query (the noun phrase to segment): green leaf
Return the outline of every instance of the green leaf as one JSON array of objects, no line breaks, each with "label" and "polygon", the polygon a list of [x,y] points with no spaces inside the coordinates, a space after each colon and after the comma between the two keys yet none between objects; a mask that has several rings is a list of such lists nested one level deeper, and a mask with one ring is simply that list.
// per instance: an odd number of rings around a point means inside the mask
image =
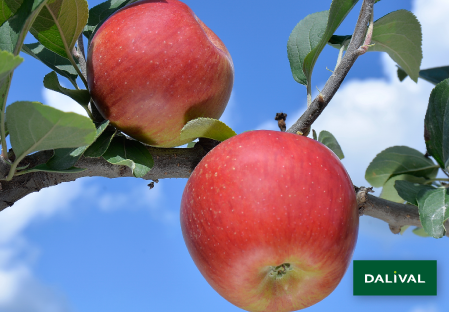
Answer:
[{"label": "green leaf", "polygon": [[422,227],[416,227],[412,232],[416,235],[422,237],[430,237],[430,235],[428,235]]},{"label": "green leaf", "polygon": [[56,0],[48,4],[46,4],[37,17],[30,31],[37,40],[50,50],[58,54],[63,57],[70,58],[69,54],[71,53],[74,46],[88,19],[89,14],[87,1],[83,0]]},{"label": "green leaf", "polygon": [[324,130],[322,131],[321,131],[317,140],[326,146],[334,152],[339,158],[339,159],[343,159],[344,155],[340,146],[336,139],[330,132]]},{"label": "green leaf", "polygon": [[112,140],[116,133],[115,131],[104,131],[95,141],[84,153],[84,156],[87,157],[95,158],[100,157],[105,153],[109,146]]},{"label": "green leaf", "polygon": [[67,148],[55,149],[54,154],[50,160],[46,163],[47,167],[51,168],[53,170],[65,170],[70,168],[75,165],[81,156],[86,153],[90,146],[94,145],[95,143],[104,132],[106,128],[109,124],[109,121],[105,121],[97,127],[95,137],[95,141],[89,146],[83,146],[76,148]]},{"label": "green leaf", "polygon": [[[9,2],[7,4],[4,0],[1,6],[5,14],[4,19],[8,17],[8,20],[4,21],[0,27],[0,50],[4,50],[4,53],[9,52],[14,56],[18,55],[26,35],[32,22],[40,10],[47,0],[25,0],[17,7]],[[13,68],[9,68],[12,69],[4,75],[2,80],[0,78],[0,92],[3,96],[0,102],[0,110],[3,120],[4,116],[4,111],[6,104],[6,100],[5,93],[7,96],[12,77],[12,72]],[[17,58],[12,64],[16,64],[20,58]],[[8,65],[5,63],[5,70],[8,71]],[[13,11],[7,8],[13,8]]]},{"label": "green leaf", "polygon": [[[419,74],[419,78],[421,78],[435,85],[439,83],[448,78],[449,78],[449,66],[445,66],[443,67],[439,67],[431,68],[423,70],[420,70]],[[407,73],[401,68],[399,66],[397,71],[399,80],[402,81],[408,76]]]},{"label": "green leaf", "polygon": [[340,49],[344,44],[346,49],[352,37],[351,35],[342,36],[336,35],[331,36],[327,44],[337,49]]},{"label": "green leaf", "polygon": [[48,0],[24,0],[14,15],[0,26],[0,49],[7,51],[15,55],[18,55],[23,44],[24,39],[37,15]]},{"label": "green leaf", "polygon": [[73,90],[62,87],[59,82],[57,74],[55,72],[51,72],[45,76],[43,83],[46,88],[60,93],[68,96],[85,108],[87,107],[90,101],[90,95],[88,90],[82,89]]},{"label": "green leaf", "polygon": [[398,234],[403,235],[406,230],[411,226],[408,225],[404,225],[406,226],[401,227],[400,233]]},{"label": "green leaf", "polygon": [[412,184],[415,183],[422,183],[426,181],[426,179],[422,177],[417,177],[412,175],[404,174],[400,174],[402,175],[397,175],[390,178],[383,186],[382,191],[380,195],[380,198],[386,199],[395,202],[400,203],[404,203],[405,199],[399,195],[395,187],[396,183],[401,182],[407,182]]},{"label": "green leaf", "polygon": [[43,164],[36,166],[33,168],[28,170],[20,171],[20,174],[43,171],[43,172],[58,173],[78,173],[86,170],[87,169],[73,167],[66,169],[63,170],[53,169],[47,166],[47,164]]},{"label": "green leaf", "polygon": [[408,78],[408,75],[403,69],[398,66],[397,67],[397,71],[398,79],[402,82],[407,76]]},{"label": "green leaf", "polygon": [[3,0],[1,1],[0,10],[0,25],[1,25],[14,15],[20,7],[23,2],[23,0],[17,0],[19,1],[11,0]]},{"label": "green leaf", "polygon": [[63,148],[77,147],[91,144],[95,137],[95,126],[89,118],[73,113],[62,112],[52,107],[44,105],[38,102],[15,102],[7,107],[6,112],[6,117],[10,138],[11,144],[17,158],[19,158],[36,151]]},{"label": "green leaf", "polygon": [[130,3],[135,2],[135,0],[109,0],[95,6],[89,10],[89,17],[86,25],[84,28],[83,34],[90,40],[96,29],[100,27],[103,22],[110,16],[118,10],[126,5]]},{"label": "green leaf", "polygon": [[46,48],[38,42],[37,43],[27,44],[22,45],[22,51],[40,61],[46,65],[60,75],[65,77],[75,86],[77,85],[76,82],[78,75],[75,69],[71,63],[68,59],[61,56]]},{"label": "green leaf", "polygon": [[339,26],[358,1],[359,0],[333,0],[329,11],[318,12],[307,16],[303,20],[299,22],[290,35],[287,47],[288,55],[293,76],[296,81],[304,85],[310,85],[313,68],[319,56],[326,44]]},{"label": "green leaf", "polygon": [[449,78],[449,66],[443,66],[445,67],[428,68],[430,69],[421,70],[419,74],[419,77],[435,85],[439,83],[448,78]]},{"label": "green leaf", "polygon": [[[398,72],[399,77],[404,79],[408,74],[416,83],[418,78],[420,65],[422,60],[422,51],[421,47],[422,39],[422,33],[420,23],[411,12],[404,10],[399,10],[386,15],[374,22],[373,34],[371,42],[374,46],[369,47],[368,52],[378,51],[381,52],[387,52],[392,59],[400,66],[402,70]],[[338,36],[334,35],[329,40],[328,44],[339,49],[345,40],[350,40],[352,36]]]},{"label": "green leaf", "polygon": [[6,51],[0,51],[0,81],[4,80],[9,74],[23,62],[23,58],[19,56],[14,56],[13,54]]},{"label": "green leaf", "polygon": [[115,136],[112,140],[107,151],[103,154],[103,158],[110,163],[116,165],[123,165],[127,166],[131,169],[134,176],[140,178],[146,175],[150,171],[154,164],[153,159],[147,148],[140,142],[120,136],[121,137]]},{"label": "green leaf", "polygon": [[449,162],[449,79],[446,79],[435,87],[432,91],[429,100],[429,102],[424,122],[425,128],[424,135],[428,153],[437,161],[441,168],[448,169],[449,167],[448,160]]},{"label": "green leaf", "polygon": [[421,25],[415,16],[410,12],[406,10],[398,10],[382,17],[374,23],[374,28],[371,43],[375,46],[371,46],[367,51],[374,51],[387,52],[392,59],[410,76],[413,81],[417,82],[422,58],[422,51],[421,47],[422,41],[422,36]]},{"label": "green leaf", "polygon": [[446,231],[444,225],[445,220],[449,219],[449,195],[446,188],[437,188],[439,189],[427,190],[423,190],[419,193],[418,198],[418,204],[420,219],[422,225],[427,234],[428,234],[435,238],[440,238],[444,236]]},{"label": "green leaf", "polygon": [[340,25],[347,15],[352,9],[359,0],[333,0],[329,11],[329,15],[326,28],[321,38],[319,43],[311,50],[309,54],[305,57],[303,67],[304,73],[307,78],[307,84],[311,84],[311,80],[313,68],[320,54],[329,40]]},{"label": "green leaf", "polygon": [[234,131],[224,123],[218,120],[210,118],[203,118],[201,117],[190,121],[185,125],[181,131],[180,138],[183,141],[190,140],[192,141],[200,137],[212,139],[219,141],[223,141],[237,134]]},{"label": "green leaf", "polygon": [[429,185],[425,185],[404,180],[396,180],[394,186],[399,196],[404,200],[413,205],[418,206],[418,202],[417,200],[419,192],[423,190],[428,190],[435,189],[435,188]]},{"label": "green leaf", "polygon": [[187,148],[193,148],[197,142],[191,142],[187,144]]},{"label": "green leaf", "polygon": [[329,14],[329,11],[324,11],[311,14],[307,16],[297,24],[290,35],[287,45],[287,51],[291,69],[294,79],[298,82],[304,85],[307,85],[307,78],[303,69],[304,60],[311,51],[314,48],[319,44],[322,36],[326,28]]},{"label": "green leaf", "polygon": [[436,176],[438,169],[431,159],[426,158],[423,154],[416,150],[405,146],[395,146],[386,149],[377,155],[369,165],[366,171],[365,176],[366,180],[374,187],[382,187],[392,176],[406,174],[412,175],[417,177],[432,178]]},{"label": "green leaf", "polygon": [[74,166],[81,156],[83,151],[83,147],[76,148],[62,148],[54,150],[54,155],[50,159],[45,165],[45,167],[55,171],[61,171],[66,170]]}]

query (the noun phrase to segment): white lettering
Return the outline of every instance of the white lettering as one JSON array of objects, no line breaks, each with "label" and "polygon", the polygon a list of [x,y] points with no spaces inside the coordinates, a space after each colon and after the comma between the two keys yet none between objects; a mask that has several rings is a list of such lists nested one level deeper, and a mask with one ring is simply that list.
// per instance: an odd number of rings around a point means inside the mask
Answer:
[{"label": "white lettering", "polygon": [[373,282],[376,283],[379,281],[382,283],[384,283],[384,282],[380,274],[375,278],[377,279]]},{"label": "white lettering", "polygon": [[415,284],[416,282],[416,281],[415,277],[411,274],[409,277],[408,281],[406,282],[409,283],[412,279]]},{"label": "white lettering", "polygon": [[401,283],[404,283],[406,280],[408,274],[405,274],[404,278],[401,278],[403,277],[399,274],[398,273],[399,277],[400,281],[401,279]]},{"label": "white lettering", "polygon": [[[365,283],[370,283],[374,281],[374,276],[370,274],[365,274]],[[367,280],[370,278],[372,280]]]},{"label": "white lettering", "polygon": [[388,274],[386,274],[385,277],[385,283],[392,283],[392,281],[389,281],[388,278]]},{"label": "white lettering", "polygon": [[420,274],[418,274],[418,283],[427,283],[425,281],[421,281]]}]

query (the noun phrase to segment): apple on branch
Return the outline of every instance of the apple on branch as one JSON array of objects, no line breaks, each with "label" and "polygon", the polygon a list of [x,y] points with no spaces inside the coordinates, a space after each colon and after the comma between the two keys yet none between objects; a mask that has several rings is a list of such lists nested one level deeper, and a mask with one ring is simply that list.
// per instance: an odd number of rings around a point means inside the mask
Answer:
[{"label": "apple on branch", "polygon": [[330,294],[338,285],[349,265],[357,238],[359,218],[354,189],[350,179],[339,159],[332,151],[317,141],[295,134],[270,131],[251,131],[233,137],[220,144],[207,154],[194,170],[184,190],[181,206],[181,223],[183,235],[189,252],[200,271],[212,287],[226,299],[237,306],[249,311],[267,311],[274,312],[295,311],[315,304]]},{"label": "apple on branch", "polygon": [[182,128],[188,121],[199,117],[220,118],[230,97],[233,83],[234,71],[232,59],[224,44],[192,11],[186,4],[176,0],[143,0],[127,6],[113,14],[96,32],[89,46],[87,65],[87,79],[92,98],[101,114],[117,128],[133,138],[153,146],[166,147],[178,146],[189,142],[180,140],[179,135]]}]

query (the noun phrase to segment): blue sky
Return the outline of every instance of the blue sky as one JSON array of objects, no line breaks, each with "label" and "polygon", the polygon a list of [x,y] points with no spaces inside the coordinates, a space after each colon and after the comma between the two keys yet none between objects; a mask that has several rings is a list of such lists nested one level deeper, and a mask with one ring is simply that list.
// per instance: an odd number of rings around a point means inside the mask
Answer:
[{"label": "blue sky", "polygon": [[[179,205],[186,179],[161,180],[151,191],[144,180],[89,178],[59,185],[28,196],[0,214],[0,312],[19,312],[170,311],[242,311],[220,297],[206,282],[194,265],[184,244],[179,225]],[[276,129],[275,112],[288,112],[287,125],[291,124],[305,109],[306,89],[293,80],[286,54],[287,39],[294,26],[308,14],[328,9],[331,0],[270,2],[229,0],[225,2],[193,0],[186,2],[192,9],[224,42],[232,55],[235,67],[235,82],[231,100],[222,119],[239,133],[251,129]],[[360,57],[333,101],[314,125],[313,129],[331,131],[338,139],[346,156],[343,161],[355,185],[367,185],[363,171],[378,152],[392,145],[406,145],[424,151],[423,120],[432,85],[422,81],[415,85],[409,78],[400,84],[395,77],[395,65],[383,54],[369,53]],[[352,297],[352,265],[334,293],[306,311],[371,311],[446,312],[449,301],[448,239],[419,238],[408,231],[403,236],[390,234],[387,224],[369,217],[361,217],[359,237],[353,260],[419,260],[438,260],[438,297]],[[413,10],[423,25],[423,68],[448,65],[449,38],[438,37],[449,32],[449,4],[447,0],[385,0],[376,4],[375,19],[397,9]],[[25,61],[15,72],[8,103],[20,100],[31,100],[69,110],[76,110],[76,105],[61,95],[43,89],[42,79],[50,70],[30,57],[24,55]],[[329,47],[325,49],[315,68],[313,82],[320,90],[330,73],[325,69],[334,67],[338,51]],[[359,8],[359,4],[336,33],[351,34]],[[91,1],[90,7],[101,2]]]}]

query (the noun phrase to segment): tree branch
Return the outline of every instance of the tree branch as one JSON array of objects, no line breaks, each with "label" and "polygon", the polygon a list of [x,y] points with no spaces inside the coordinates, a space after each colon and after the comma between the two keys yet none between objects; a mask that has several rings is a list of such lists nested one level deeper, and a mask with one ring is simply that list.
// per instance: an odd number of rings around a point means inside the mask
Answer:
[{"label": "tree branch", "polygon": [[[356,188],[356,194],[357,202],[359,207],[360,215],[367,215],[384,221],[388,223],[391,231],[397,235],[400,231],[401,227],[408,225],[413,226],[422,227],[419,217],[418,207],[410,204],[402,204],[393,202],[368,194],[369,189],[362,187],[360,188]],[[446,229],[449,229],[449,219],[444,224]],[[447,231],[445,235],[449,237],[449,231]]]},{"label": "tree branch", "polygon": [[[132,177],[132,171],[125,166],[112,165],[102,158],[93,158],[81,157],[75,166],[81,168],[87,168],[83,172],[68,174],[41,172],[37,172],[16,176],[12,181],[0,181],[0,211],[10,206],[23,197],[44,188],[54,186],[63,182],[70,182],[79,178],[96,176],[109,178]],[[157,180],[167,178],[188,178],[193,170],[204,156],[220,142],[207,139],[201,139],[193,148],[163,148],[147,147],[154,160],[154,166],[151,170],[143,179],[148,180]],[[418,208],[412,205],[396,203],[367,194],[371,189],[362,187],[356,189],[356,196],[360,214],[370,216],[384,221],[388,223],[393,233],[399,233],[401,227],[408,225],[422,227],[419,217]],[[28,156],[21,162],[20,166],[28,165],[30,169],[46,162],[53,156],[53,151],[43,151]],[[10,165],[0,156],[0,174],[4,176],[8,173]],[[444,225],[449,230],[449,219]],[[449,236],[449,231],[445,236]]]},{"label": "tree branch", "polygon": [[[132,172],[128,167],[124,166],[112,165],[102,158],[89,158],[82,156],[74,167],[87,168],[84,172],[66,174],[43,172],[34,172],[14,177],[11,181],[0,181],[0,211],[14,204],[15,202],[29,194],[39,191],[44,188],[54,186],[63,182],[69,182],[84,177],[90,177],[97,176],[109,178],[132,177]],[[193,170],[202,158],[214,147],[219,143],[217,141],[206,139],[202,139],[192,148],[163,148],[147,147],[154,160],[154,166],[148,174],[142,178],[148,180],[157,180],[167,178],[188,178]],[[20,166],[24,166],[28,165],[28,168],[32,168],[40,164],[46,163],[53,155],[53,151],[43,151],[27,156],[21,161]],[[3,176],[8,173],[10,166],[0,155],[0,174]]]},{"label": "tree branch", "polygon": [[352,38],[347,51],[338,66],[328,80],[320,93],[313,101],[303,114],[287,131],[291,133],[308,133],[311,125],[318,117],[332,99],[349,71],[359,55],[363,54],[359,47],[363,45],[365,40],[366,28],[373,12],[373,8],[375,0],[364,0]]}]

